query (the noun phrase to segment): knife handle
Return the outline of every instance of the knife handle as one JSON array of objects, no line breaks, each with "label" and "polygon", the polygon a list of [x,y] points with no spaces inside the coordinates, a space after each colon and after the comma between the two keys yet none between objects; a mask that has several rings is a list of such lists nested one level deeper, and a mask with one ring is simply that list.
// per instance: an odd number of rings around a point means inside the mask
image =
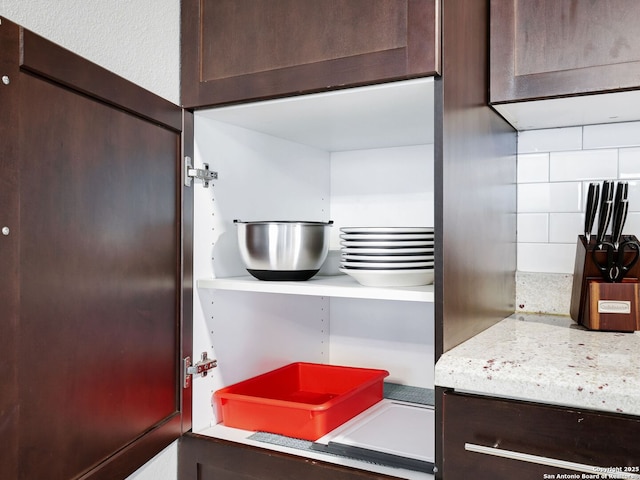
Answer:
[{"label": "knife handle", "polygon": [[613,210],[614,190],[614,182],[609,180],[604,181],[602,186],[598,217],[597,243],[600,244],[605,238],[608,226],[610,222],[611,216]]},{"label": "knife handle", "polygon": [[620,241],[622,234],[623,227],[625,223],[628,211],[628,199],[622,199],[616,206],[613,219],[612,228],[612,236],[611,241],[617,251]]},{"label": "knife handle", "polygon": [[599,202],[600,185],[596,183],[589,183],[585,212],[584,234],[588,245],[590,243],[591,235]]},{"label": "knife handle", "polygon": [[614,193],[614,182],[609,180],[603,182],[602,191],[601,207],[602,205],[603,207],[605,201],[613,201]]},{"label": "knife handle", "polygon": [[628,198],[628,189],[629,187],[628,182],[618,182],[616,186],[615,196],[615,200],[616,204],[623,200],[624,200]]},{"label": "knife handle", "polygon": [[611,227],[611,242],[617,247],[622,231],[624,223],[625,222],[628,209],[628,205],[624,206],[623,202],[627,202],[628,192],[628,182],[618,182],[616,186],[612,218],[613,216]]},{"label": "knife handle", "polygon": [[599,245],[603,242],[611,217],[613,206],[613,200],[607,200],[601,203],[601,208],[599,214],[597,236],[596,240],[596,244]]}]

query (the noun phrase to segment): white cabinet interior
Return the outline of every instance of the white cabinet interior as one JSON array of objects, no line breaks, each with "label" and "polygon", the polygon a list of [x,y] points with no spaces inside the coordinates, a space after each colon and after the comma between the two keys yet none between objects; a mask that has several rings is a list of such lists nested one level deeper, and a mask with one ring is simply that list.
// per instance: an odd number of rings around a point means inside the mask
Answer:
[{"label": "white cabinet interior", "polygon": [[[238,252],[234,218],[246,221],[275,220],[333,221],[330,249],[340,249],[340,226],[434,226],[434,134],[433,79],[428,78],[199,111],[195,113],[195,167],[208,163],[220,176],[209,188],[195,187],[194,256],[194,357],[204,351],[219,364],[208,376],[193,379],[193,431],[248,443],[247,433],[220,426],[211,405],[211,394],[217,389],[295,361],[304,361],[387,369],[390,373],[387,382],[433,389],[434,344],[433,286],[385,289],[364,287],[345,275],[318,275],[307,282],[263,282],[248,276]],[[386,467],[356,462],[359,468],[391,473]],[[430,478],[422,473],[408,471],[403,474],[413,478]],[[336,462],[354,464],[344,459],[332,459]]]}]

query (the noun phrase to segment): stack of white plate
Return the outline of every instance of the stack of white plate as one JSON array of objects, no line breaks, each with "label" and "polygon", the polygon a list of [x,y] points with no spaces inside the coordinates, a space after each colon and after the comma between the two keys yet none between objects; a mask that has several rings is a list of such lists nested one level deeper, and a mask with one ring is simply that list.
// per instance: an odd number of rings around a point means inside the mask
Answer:
[{"label": "stack of white plate", "polygon": [[341,254],[340,271],[354,277],[361,285],[374,286],[415,286],[433,283],[434,275],[434,229],[430,227],[342,227],[341,232]]}]

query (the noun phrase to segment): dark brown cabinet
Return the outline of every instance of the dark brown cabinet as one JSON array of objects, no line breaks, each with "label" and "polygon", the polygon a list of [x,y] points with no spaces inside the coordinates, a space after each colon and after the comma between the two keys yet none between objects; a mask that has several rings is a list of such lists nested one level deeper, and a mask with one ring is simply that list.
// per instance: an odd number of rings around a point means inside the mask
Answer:
[{"label": "dark brown cabinet", "polygon": [[[608,473],[617,473],[623,479],[625,474],[640,474],[640,448],[635,438],[640,421],[637,417],[536,404],[526,402],[445,392],[443,396],[443,450],[442,475],[447,480],[468,479],[470,471],[477,479],[515,478],[530,479],[551,478],[560,474],[596,475],[607,473],[604,469],[613,467]],[[571,468],[561,462],[569,462],[581,470]],[[579,478],[600,478],[584,476]]]},{"label": "dark brown cabinet", "polygon": [[491,0],[491,66],[490,101],[494,104],[509,102],[617,91],[640,88],[640,32],[637,27],[637,20],[640,16],[640,3],[630,0],[614,0],[603,2],[584,0]]},{"label": "dark brown cabinet", "polygon": [[180,440],[179,459],[179,478],[193,480],[250,480],[254,479],[269,480],[297,479],[304,478],[310,480],[358,480],[389,479],[396,478],[332,464],[276,452],[193,434],[187,434]]},{"label": "dark brown cabinet", "polygon": [[7,119],[0,124],[2,143],[0,216],[4,230],[0,240],[0,288],[3,306],[0,357],[0,396],[1,434],[0,477],[8,479],[124,478],[190,427],[188,416],[184,418],[179,358],[182,354],[182,286],[183,270],[181,166],[182,111],[177,107],[6,20],[0,20],[1,61],[3,80],[0,97]]},{"label": "dark brown cabinet", "polygon": [[276,0],[265,2],[250,0],[190,0],[182,2],[182,104],[187,108],[269,98],[435,74],[439,72],[439,55],[438,0],[327,0],[320,2],[313,0]]},{"label": "dark brown cabinet", "polygon": [[[435,357],[513,313],[515,293],[515,164],[516,144],[515,131],[487,105],[489,2],[473,0],[449,0],[445,2],[392,2],[394,8],[423,6],[422,12],[430,15],[409,13],[410,23],[430,17],[435,4],[437,59],[442,49],[442,67],[409,75],[391,59],[382,61],[390,73],[364,69],[354,61],[380,58],[390,54],[369,54],[304,64],[278,68],[268,67],[265,72],[243,72],[225,79],[203,79],[204,71],[215,72],[213,65],[202,66],[202,37],[193,38],[202,30],[202,11],[213,8],[211,2],[186,2],[183,6],[183,105],[194,108],[196,115],[213,115],[215,105],[278,97],[418,76],[434,76],[434,110],[427,113],[434,118],[434,221],[436,232],[436,273],[434,302]],[[202,478],[244,479],[267,475],[261,471],[273,468],[275,478],[359,478],[379,478],[379,474],[369,471],[339,468],[298,455],[287,455],[205,435],[202,428],[181,438],[179,452],[181,479]],[[223,49],[253,56],[255,48],[246,44],[257,41],[235,32],[237,44]],[[327,2],[360,6],[359,13],[366,18],[376,10],[368,7],[389,3]],[[237,14],[241,20],[252,10],[243,12],[244,2],[232,2],[239,11],[228,10],[218,20]],[[298,9],[309,11],[321,2],[295,2]],[[423,35],[424,48],[431,48],[431,36]],[[272,2],[276,11],[292,2]],[[225,182],[227,169],[220,172],[220,186]],[[469,232],[474,232],[473,248],[469,248]],[[225,303],[211,296],[206,302]],[[215,322],[210,331],[219,331],[221,327]],[[215,158],[215,151],[209,151],[205,158]],[[206,129],[209,137],[216,138],[212,129]],[[219,60],[213,53],[205,61]],[[251,303],[245,295],[236,300]],[[256,15],[252,25],[264,19]],[[230,204],[217,198],[217,205]],[[275,21],[262,12],[265,21]],[[227,25],[225,39],[232,35]],[[315,21],[306,27],[313,32]],[[374,19],[368,19],[370,25],[378,25]],[[220,1],[220,8],[229,4]],[[270,53],[275,56],[279,48]]]},{"label": "dark brown cabinet", "polygon": [[[183,188],[183,156],[193,156],[193,115],[3,19],[0,28],[2,47],[0,62],[11,82],[0,86],[0,101],[16,121],[1,123],[0,217],[11,231],[0,238],[0,299],[7,308],[0,342],[2,437],[1,478],[124,478],[180,435],[180,471],[185,480],[198,472],[204,478],[264,478],[261,465],[276,478],[385,478],[380,475],[193,434],[182,435],[191,428],[191,387],[183,388],[183,357],[192,356],[192,303],[193,189]],[[195,108],[435,75],[434,150],[433,194],[436,235],[434,350],[436,356],[513,312],[515,256],[515,131],[487,106],[488,50],[488,1],[469,0],[343,1],[205,1],[183,1],[183,104]],[[447,62],[440,66],[441,37]],[[468,232],[474,232],[474,249],[469,249]],[[260,50],[267,40],[276,47]]]}]

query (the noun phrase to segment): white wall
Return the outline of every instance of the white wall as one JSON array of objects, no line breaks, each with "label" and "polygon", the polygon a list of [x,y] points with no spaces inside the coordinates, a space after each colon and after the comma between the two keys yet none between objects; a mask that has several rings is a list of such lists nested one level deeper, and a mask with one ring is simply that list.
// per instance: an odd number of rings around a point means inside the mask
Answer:
[{"label": "white wall", "polygon": [[628,180],[630,209],[624,233],[640,235],[640,122],[623,123],[539,130],[520,132],[518,142],[518,270],[532,272],[573,273],[577,235],[583,232],[585,199],[589,183],[612,179]]},{"label": "white wall", "polygon": [[175,103],[179,104],[180,66],[180,0],[0,0],[0,15],[29,29],[135,83]]},{"label": "white wall", "polygon": [[177,480],[177,441],[167,447],[155,457],[142,467],[131,475],[127,480]]},{"label": "white wall", "polygon": [[619,123],[536,130],[520,132],[518,136],[518,223],[517,251],[518,275],[517,302],[519,311],[541,311],[551,313],[568,314],[577,238],[584,230],[584,211],[587,188],[590,182],[619,179],[629,182],[629,213],[624,233],[640,235],[640,122]]},{"label": "white wall", "polygon": [[[0,0],[0,15],[86,58],[174,103],[179,104],[180,68],[180,0]],[[129,478],[137,480],[175,480],[177,476],[177,446],[175,442]]]}]

